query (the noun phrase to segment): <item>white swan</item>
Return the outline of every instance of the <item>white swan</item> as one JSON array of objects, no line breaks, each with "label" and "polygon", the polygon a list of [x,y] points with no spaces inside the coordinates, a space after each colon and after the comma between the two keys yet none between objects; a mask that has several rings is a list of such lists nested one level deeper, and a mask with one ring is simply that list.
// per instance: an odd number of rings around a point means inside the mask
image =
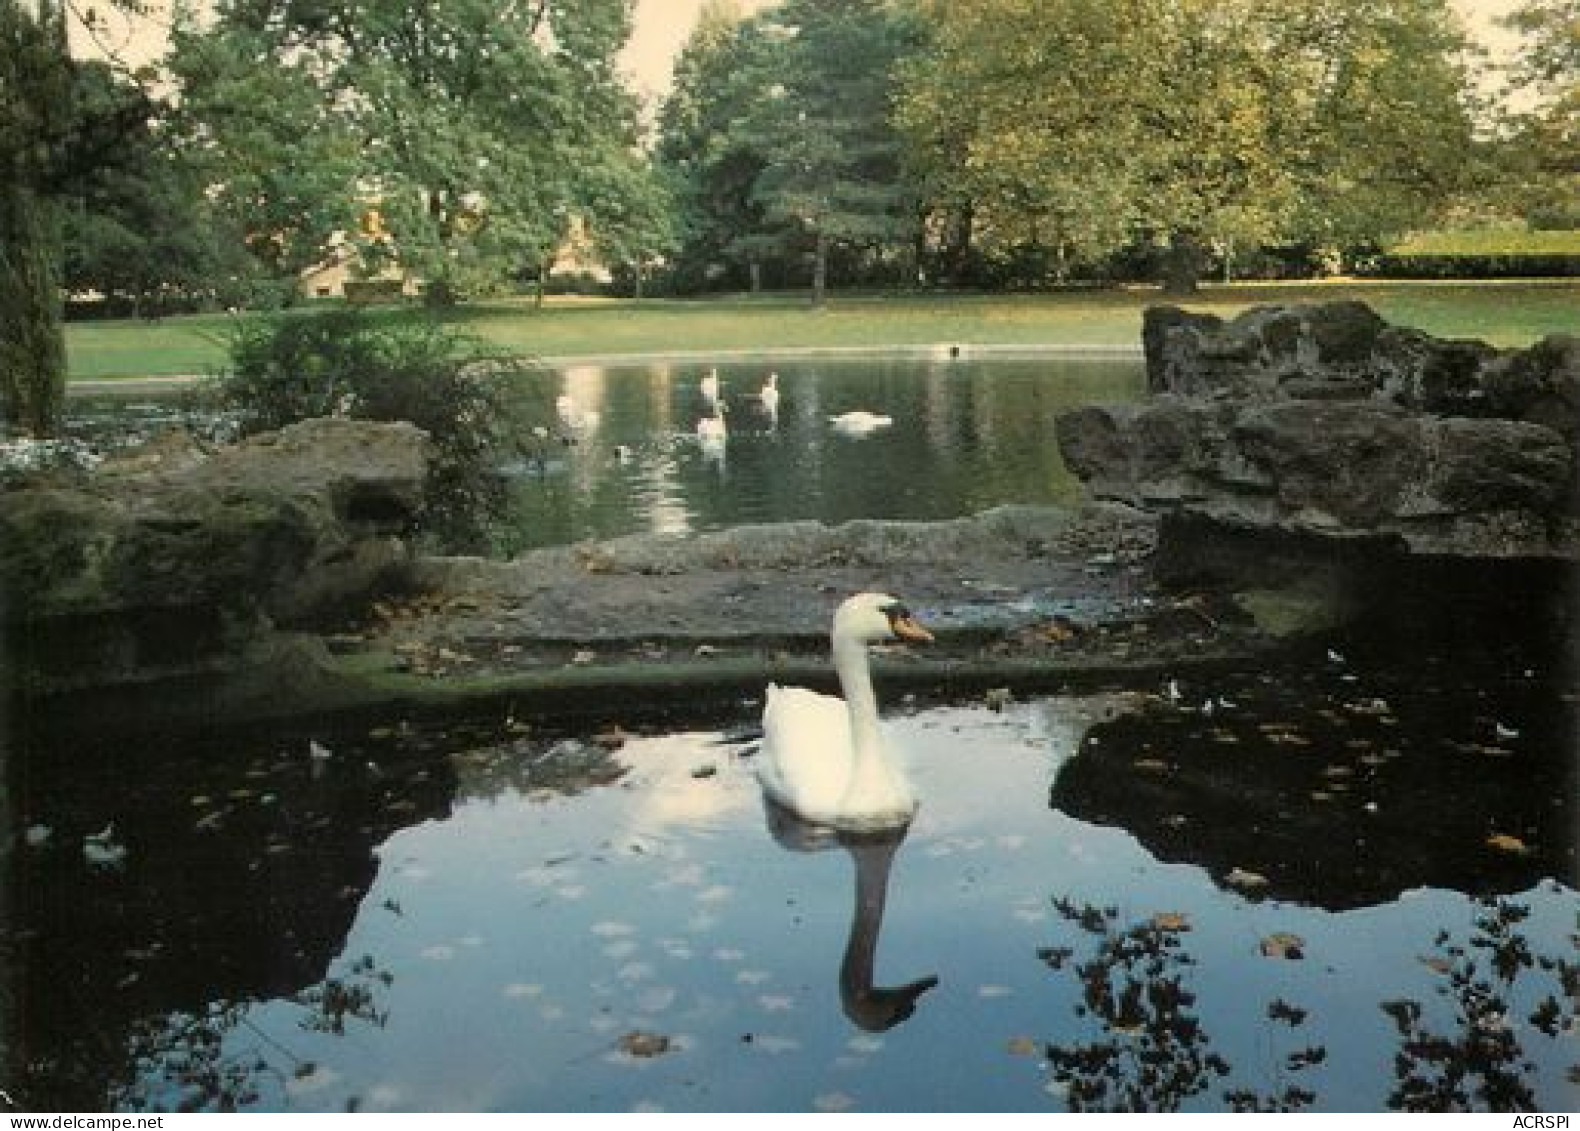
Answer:
[{"label": "white swan", "polygon": [[856,410],[828,418],[836,430],[851,435],[864,435],[881,428],[892,425],[892,417],[863,410]]},{"label": "white swan", "polygon": [[804,819],[842,830],[871,830],[905,825],[918,806],[909,783],[883,743],[867,652],[868,644],[892,640],[931,641],[933,637],[897,599],[884,593],[861,593],[845,601],[835,613],[831,635],[832,657],[844,698],[823,695],[806,689],[769,684],[763,715],[764,737],[756,771],[765,795]]},{"label": "white swan", "polygon": [[712,368],[700,381],[700,390],[704,398],[711,403],[716,405],[720,398],[720,380],[716,368]]},{"label": "white swan", "polygon": [[779,403],[780,395],[777,385],[778,378],[777,373],[771,372],[767,377],[758,395],[762,406],[769,415],[776,415]]}]

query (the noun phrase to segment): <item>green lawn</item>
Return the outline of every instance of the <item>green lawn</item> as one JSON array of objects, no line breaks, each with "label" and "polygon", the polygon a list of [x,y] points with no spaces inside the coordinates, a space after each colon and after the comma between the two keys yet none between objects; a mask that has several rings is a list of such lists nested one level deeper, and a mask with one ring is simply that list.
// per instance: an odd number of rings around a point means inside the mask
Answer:
[{"label": "green lawn", "polygon": [[[824,310],[813,310],[800,297],[625,301],[555,298],[541,311],[524,301],[466,305],[452,312],[449,319],[482,339],[509,351],[544,357],[954,343],[994,345],[1139,345],[1142,310],[1165,299],[1154,289],[1137,289],[1016,296],[835,297]],[[1251,305],[1357,299],[1370,303],[1385,319],[1442,336],[1480,338],[1501,346],[1526,345],[1551,332],[1580,333],[1580,280],[1466,282],[1334,282],[1210,287],[1183,306],[1228,316]],[[223,364],[231,315],[202,315],[167,319],[158,323],[131,321],[75,323],[67,331],[70,372],[75,379],[212,372]],[[412,309],[383,310],[383,318],[418,317]]]},{"label": "green lawn", "polygon": [[1580,256],[1580,230],[1531,231],[1520,229],[1489,228],[1469,230],[1439,230],[1414,234],[1389,247],[1388,251],[1393,255],[1472,256]]}]

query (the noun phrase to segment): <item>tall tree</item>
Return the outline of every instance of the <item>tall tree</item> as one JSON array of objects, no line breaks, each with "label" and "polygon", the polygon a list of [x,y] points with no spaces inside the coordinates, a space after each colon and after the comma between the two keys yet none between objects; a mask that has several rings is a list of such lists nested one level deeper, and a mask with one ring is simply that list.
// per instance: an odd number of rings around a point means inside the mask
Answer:
[{"label": "tall tree", "polygon": [[[125,140],[142,127],[147,105],[134,98],[107,97],[102,68],[73,61],[68,54],[66,9],[58,0],[0,0],[0,412],[6,425],[44,437],[57,431],[64,403],[66,360],[62,322],[63,220],[67,207],[138,159],[138,148]],[[107,0],[114,7],[131,8],[134,0]]]},{"label": "tall tree", "polygon": [[70,292],[94,291],[146,315],[199,302],[237,303],[249,297],[253,274],[236,232],[216,222],[202,169],[193,167],[178,148],[168,143],[170,108],[155,101],[144,89],[104,62],[78,64],[78,118],[115,124],[113,134],[101,148],[100,172],[80,185],[63,210],[65,288]]},{"label": "tall tree", "polygon": [[871,254],[896,245],[907,245],[916,223],[915,195],[905,177],[900,139],[890,120],[897,63],[914,44],[913,29],[903,10],[884,0],[787,0],[764,16],[778,78],[748,116],[745,125],[761,138],[766,160],[753,185],[753,197],[763,206],[765,219],[811,245],[813,302],[824,301],[830,250],[833,245]]},{"label": "tall tree", "polygon": [[1172,289],[1193,289],[1208,242],[1291,240],[1346,241],[1393,231],[1423,216],[1451,187],[1470,129],[1461,96],[1467,82],[1455,56],[1463,44],[1444,0],[920,0],[931,35],[929,48],[906,70],[899,122],[929,162],[929,183],[971,203],[983,223],[1000,232],[1090,254],[1114,250],[1137,238],[1165,238],[1172,249],[1167,281]]},{"label": "tall tree", "polygon": [[787,0],[757,17],[743,21],[734,6],[710,6],[677,64],[675,90],[661,112],[659,160],[674,181],[684,220],[683,259],[709,256],[735,264],[775,260],[811,262],[814,301],[822,301],[831,258],[836,249],[850,262],[877,261],[908,245],[916,225],[915,194],[905,176],[899,137],[891,123],[895,63],[916,41],[905,7],[885,0]]},{"label": "tall tree", "polygon": [[566,234],[572,215],[586,215],[607,200],[608,168],[626,160],[636,141],[636,105],[615,74],[615,55],[630,33],[630,0],[538,0],[500,4],[479,0],[354,0],[330,6],[311,0],[220,0],[211,32],[189,31],[178,40],[174,67],[196,103],[195,119],[226,170],[222,189],[251,220],[253,238],[265,253],[277,252],[282,270],[323,249],[328,231],[351,232],[369,271],[390,263],[422,278],[435,301],[503,287],[525,267],[543,266]]},{"label": "tall tree", "polygon": [[777,241],[763,239],[763,207],[751,197],[751,188],[765,164],[766,154],[758,148],[768,139],[754,137],[742,126],[748,109],[763,98],[772,80],[766,57],[769,49],[761,23],[747,20],[736,0],[708,0],[677,58],[671,91],[659,110],[655,163],[674,203],[679,243],[672,272],[681,286],[691,289],[712,283],[717,272],[744,272],[755,291],[760,280],[762,259],[773,254]]},{"label": "tall tree", "polygon": [[0,0],[0,410],[9,424],[39,436],[54,434],[64,399],[65,359],[60,289],[61,255],[60,210],[65,174],[63,166],[71,129],[72,73],[66,53],[64,16],[58,5],[43,3],[27,11],[19,0]]},{"label": "tall tree", "polygon": [[1580,227],[1580,0],[1525,0],[1506,17],[1503,24],[1521,36],[1521,47],[1510,70],[1511,104],[1504,123],[1505,135],[1501,148],[1507,193],[1518,210],[1538,226]]}]

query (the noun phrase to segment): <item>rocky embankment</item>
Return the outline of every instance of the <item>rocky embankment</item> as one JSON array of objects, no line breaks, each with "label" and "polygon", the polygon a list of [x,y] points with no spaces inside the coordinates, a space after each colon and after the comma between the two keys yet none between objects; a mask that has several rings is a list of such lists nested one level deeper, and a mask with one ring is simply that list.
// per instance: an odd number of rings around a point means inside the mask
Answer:
[{"label": "rocky embankment", "polygon": [[[13,706],[13,722],[27,723],[39,710],[111,721],[125,708],[203,717],[233,698],[239,683],[266,670],[294,668],[284,629],[319,625],[325,618],[365,607],[372,593],[406,584],[412,555],[404,537],[421,503],[427,476],[426,437],[411,425],[320,419],[213,451],[178,430],[139,450],[106,462],[91,474],[57,474],[12,487],[0,495],[0,626],[5,656],[5,691]],[[283,690],[267,676],[251,693],[264,702]]]},{"label": "rocky embankment", "polygon": [[1325,590],[1328,615],[1355,617],[1432,592],[1452,604],[1499,592],[1546,590],[1546,613],[1566,615],[1575,563],[1580,560],[1580,340],[1554,335],[1525,350],[1498,350],[1481,342],[1437,339],[1415,330],[1390,326],[1362,303],[1345,302],[1314,306],[1256,308],[1229,322],[1164,306],[1147,311],[1144,335],[1150,398],[1140,403],[1083,407],[1060,417],[1056,433],[1066,462],[1098,498],[1125,500],[1161,515],[1159,577],[1177,583],[1217,583],[1248,590]]}]

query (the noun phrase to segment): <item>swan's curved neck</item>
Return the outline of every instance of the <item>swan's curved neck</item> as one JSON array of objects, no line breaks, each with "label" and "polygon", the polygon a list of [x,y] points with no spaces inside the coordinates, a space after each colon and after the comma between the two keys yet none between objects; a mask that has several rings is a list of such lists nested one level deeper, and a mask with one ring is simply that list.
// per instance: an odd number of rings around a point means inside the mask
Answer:
[{"label": "swan's curved neck", "polygon": [[880,750],[877,701],[871,677],[866,644],[860,640],[836,636],[832,643],[833,662],[848,710],[853,753],[858,762],[878,755]]}]

